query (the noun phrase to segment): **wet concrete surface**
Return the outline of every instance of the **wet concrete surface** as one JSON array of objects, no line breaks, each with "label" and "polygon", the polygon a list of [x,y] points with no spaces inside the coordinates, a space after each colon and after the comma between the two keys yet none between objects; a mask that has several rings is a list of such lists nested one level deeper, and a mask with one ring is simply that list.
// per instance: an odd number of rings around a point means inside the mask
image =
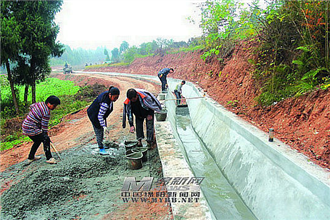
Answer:
[{"label": "wet concrete surface", "polygon": [[0,178],[2,182],[9,182],[13,181],[13,184],[8,190],[4,191],[1,197],[1,219],[102,219],[103,216],[117,210],[123,203],[120,198],[120,194],[123,183],[125,177],[131,176],[140,179],[147,176],[151,176],[155,178],[160,178],[162,174],[157,148],[153,150],[148,150],[148,161],[143,163],[143,167],[138,170],[132,170],[127,168],[127,161],[124,157],[124,149],[119,151],[115,150],[115,155],[109,156],[93,155],[92,153],[97,145],[85,145],[60,152],[62,161],[55,165],[46,164],[44,158],[27,165],[27,161],[14,165],[1,174]]}]

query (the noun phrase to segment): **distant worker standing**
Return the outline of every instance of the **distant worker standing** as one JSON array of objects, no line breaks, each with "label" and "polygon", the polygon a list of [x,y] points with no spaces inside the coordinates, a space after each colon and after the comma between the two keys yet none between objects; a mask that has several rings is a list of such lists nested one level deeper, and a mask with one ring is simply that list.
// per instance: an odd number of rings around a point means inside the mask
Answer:
[{"label": "distant worker standing", "polygon": [[165,68],[161,70],[158,73],[158,78],[160,79],[162,86],[162,91],[166,91],[167,87],[167,76],[169,73],[173,73],[174,71],[174,69],[172,68]]},{"label": "distant worker standing", "polygon": [[185,83],[185,82],[183,79],[182,82],[181,82],[178,84],[177,84],[175,89],[174,92],[176,96],[177,100],[177,105],[180,105],[182,96],[182,87]]},{"label": "distant worker standing", "polygon": [[160,103],[154,95],[147,91],[142,89],[134,89],[132,88],[127,91],[127,98],[124,103],[123,116],[123,128],[127,127],[126,126],[126,114],[130,125],[130,131],[132,134],[135,130],[133,123],[133,114],[135,115],[136,129],[136,137],[138,141],[138,145],[142,147],[142,139],[144,138],[143,125],[144,119],[146,119],[147,137],[147,147],[150,149],[154,141],[153,136],[154,138],[154,111],[159,112],[162,108]]},{"label": "distant worker standing", "polygon": [[30,106],[30,111],[27,116],[22,125],[22,130],[24,135],[26,135],[34,142],[31,148],[28,158],[28,163],[31,163],[42,158],[39,156],[34,156],[41,143],[43,143],[45,155],[46,155],[46,162],[52,164],[56,164],[57,162],[52,156],[50,149],[50,139],[48,135],[48,125],[50,117],[50,111],[55,109],[60,103],[60,99],[55,96],[49,96],[45,102],[41,102],[35,103]]},{"label": "distant worker standing", "polygon": [[118,98],[120,94],[120,92],[118,88],[113,86],[110,86],[109,90],[100,94],[93,102],[89,107],[87,111],[88,116],[93,126],[97,141],[97,142],[99,149],[99,153],[102,155],[108,155],[109,153],[105,151],[103,144],[103,141],[104,133],[109,134],[109,129],[107,128],[107,124],[106,119],[110,114],[113,110],[113,102],[115,102]]}]

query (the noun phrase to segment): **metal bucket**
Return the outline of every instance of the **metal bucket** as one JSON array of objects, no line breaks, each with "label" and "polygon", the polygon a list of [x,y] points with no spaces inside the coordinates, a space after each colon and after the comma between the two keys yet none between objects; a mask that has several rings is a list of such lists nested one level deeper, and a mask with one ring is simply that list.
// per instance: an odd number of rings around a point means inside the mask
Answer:
[{"label": "metal bucket", "polygon": [[143,155],[142,152],[134,152],[128,155],[126,155],[127,163],[128,168],[134,170],[136,170],[142,168],[142,159]]},{"label": "metal bucket", "polygon": [[142,161],[142,162],[146,162],[147,160],[147,154],[148,148],[146,147],[138,147],[134,149],[133,148],[133,152],[141,152],[143,154]]},{"label": "metal bucket", "polygon": [[158,121],[165,121],[167,117],[167,110],[162,110],[160,113],[156,112],[155,114],[157,122]]}]

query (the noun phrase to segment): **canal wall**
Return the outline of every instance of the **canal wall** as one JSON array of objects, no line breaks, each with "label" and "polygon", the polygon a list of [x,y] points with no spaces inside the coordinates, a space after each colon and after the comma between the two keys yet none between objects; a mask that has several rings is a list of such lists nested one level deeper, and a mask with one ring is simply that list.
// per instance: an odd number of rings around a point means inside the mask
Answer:
[{"label": "canal wall", "polygon": [[[205,145],[219,167],[230,183],[258,219],[330,219],[330,182],[329,173],[309,161],[307,157],[295,151],[275,138],[273,143],[268,141],[268,135],[224,108],[209,97],[202,90],[188,81],[183,87],[183,95],[187,98],[187,102],[193,127]],[[168,119],[173,127],[175,125],[175,105],[173,101],[165,101],[168,112]],[[173,91],[175,87],[180,81],[168,78],[169,90]],[[165,99],[172,99],[173,95],[169,93]],[[176,137],[175,129],[172,129]]]}]

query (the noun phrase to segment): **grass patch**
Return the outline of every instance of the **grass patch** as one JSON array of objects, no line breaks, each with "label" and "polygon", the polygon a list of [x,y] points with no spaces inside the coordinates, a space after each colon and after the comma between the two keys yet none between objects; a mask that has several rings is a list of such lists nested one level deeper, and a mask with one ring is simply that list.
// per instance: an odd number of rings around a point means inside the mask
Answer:
[{"label": "grass patch", "polygon": [[190,52],[204,49],[204,46],[202,45],[197,45],[199,46],[189,47],[182,47],[178,49],[167,51],[167,54],[175,54],[183,52]]}]

